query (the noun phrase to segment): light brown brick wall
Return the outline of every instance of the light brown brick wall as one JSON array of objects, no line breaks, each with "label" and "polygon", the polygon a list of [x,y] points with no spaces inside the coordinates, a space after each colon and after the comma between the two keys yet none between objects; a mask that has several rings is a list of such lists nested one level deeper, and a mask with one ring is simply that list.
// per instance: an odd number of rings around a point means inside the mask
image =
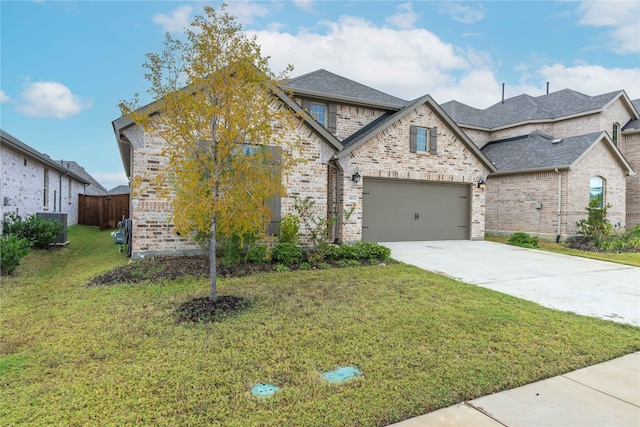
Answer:
[{"label": "light brown brick wall", "polygon": [[629,229],[640,223],[640,133],[624,135],[621,139],[621,144],[624,149],[623,153],[636,174],[626,178],[627,191],[626,208],[626,228]]},{"label": "light brown brick wall", "polygon": [[[559,174],[553,171],[537,173],[490,177],[487,182],[486,228],[488,233],[510,234],[519,231],[525,232],[547,238],[554,238],[558,233],[558,175],[562,178],[561,189],[560,235],[563,239],[577,232],[576,222],[586,217],[586,208],[589,202],[589,185],[591,176],[602,176],[605,180],[605,201],[612,205],[608,212],[608,219],[616,226],[624,227],[625,219],[626,180],[618,164],[609,150],[601,143],[596,146],[576,167],[569,171],[563,171]],[[536,202],[541,203],[541,209],[536,209]]]},{"label": "light brown brick wall", "polygon": [[338,104],[337,113],[337,124],[336,137],[342,141],[378,118],[384,114],[384,110],[375,109],[344,104]]},{"label": "light brown brick wall", "polygon": [[[134,188],[132,196],[132,225],[133,229],[132,254],[134,258],[159,254],[185,255],[202,252],[200,246],[193,240],[176,235],[174,227],[170,219],[173,212],[172,203],[168,200],[159,197],[154,188],[144,183],[140,188]],[[281,214],[285,215],[289,212],[294,212],[295,199],[310,197],[316,202],[314,206],[314,215],[323,217],[327,216],[327,163],[335,151],[325,143],[312,131],[301,122],[290,134],[285,136],[286,146],[298,148],[291,151],[297,159],[304,160],[293,167],[283,178],[288,190],[286,196],[281,198]],[[166,142],[160,138],[144,135],[137,129],[130,129],[125,131],[126,136],[132,143],[134,150],[133,176],[150,178],[168,163],[161,153]]]},{"label": "light brown brick wall", "polygon": [[[472,184],[488,173],[477,159],[427,105],[422,105],[369,141],[354,150],[349,157],[339,161],[344,172],[342,205],[345,211],[355,206],[355,210],[350,220],[344,224],[342,236],[343,241],[360,241],[362,234],[362,180],[357,185],[350,180],[352,175],[357,169],[363,177],[377,177],[414,180],[437,181]],[[416,125],[424,127],[438,127],[438,154],[434,155],[423,153],[409,153],[410,125]],[[471,238],[481,240],[484,236],[484,222],[485,192],[472,185],[471,216]]]}]

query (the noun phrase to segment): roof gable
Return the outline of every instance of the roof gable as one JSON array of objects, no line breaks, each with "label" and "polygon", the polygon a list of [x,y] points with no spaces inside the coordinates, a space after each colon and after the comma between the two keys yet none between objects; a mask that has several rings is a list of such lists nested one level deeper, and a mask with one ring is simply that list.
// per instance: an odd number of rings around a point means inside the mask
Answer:
[{"label": "roof gable", "polygon": [[358,104],[394,109],[399,109],[407,105],[409,102],[364,85],[322,69],[320,69],[289,80],[283,87],[290,89],[297,95],[305,95],[324,99],[341,101]]},{"label": "roof gable", "polygon": [[489,160],[435,101],[430,95],[426,95],[413,101],[403,109],[395,113],[382,116],[344,141],[345,145],[344,149],[338,153],[338,158],[344,158],[357,148],[381,133],[392,125],[400,120],[423,104],[426,104],[446,125],[462,143],[465,147],[473,153],[484,165],[491,172],[496,172],[495,166]]},{"label": "roof gable", "polygon": [[496,166],[498,174],[517,173],[531,171],[561,169],[569,169],[578,163],[594,146],[603,141],[607,144],[623,168],[627,169],[627,173],[633,173],[630,166],[618,150],[611,142],[604,131],[559,139],[541,132],[534,132],[530,134],[491,142],[484,146],[481,150],[490,160]]}]

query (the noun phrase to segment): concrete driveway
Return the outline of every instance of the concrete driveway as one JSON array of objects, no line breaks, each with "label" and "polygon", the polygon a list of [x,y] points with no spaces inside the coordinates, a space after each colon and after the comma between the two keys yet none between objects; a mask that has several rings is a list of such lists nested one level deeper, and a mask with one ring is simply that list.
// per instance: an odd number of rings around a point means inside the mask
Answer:
[{"label": "concrete driveway", "polygon": [[391,249],[391,258],[428,270],[440,273],[464,282],[477,285],[534,302],[546,307],[628,324],[640,327],[640,268],[607,262],[523,248],[486,241],[425,241],[419,242],[379,242]]}]

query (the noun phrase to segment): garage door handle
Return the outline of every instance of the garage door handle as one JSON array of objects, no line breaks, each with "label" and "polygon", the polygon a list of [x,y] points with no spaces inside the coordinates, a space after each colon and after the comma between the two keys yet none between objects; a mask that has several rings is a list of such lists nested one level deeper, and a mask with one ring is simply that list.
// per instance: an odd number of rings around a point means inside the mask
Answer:
[{"label": "garage door handle", "polygon": [[415,220],[419,220],[419,213],[415,213],[414,218]]}]

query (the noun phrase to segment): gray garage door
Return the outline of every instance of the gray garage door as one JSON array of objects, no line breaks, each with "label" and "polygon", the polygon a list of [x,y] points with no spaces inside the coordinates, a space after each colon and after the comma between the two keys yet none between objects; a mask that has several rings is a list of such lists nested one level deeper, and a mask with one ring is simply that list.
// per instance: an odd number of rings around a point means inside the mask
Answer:
[{"label": "gray garage door", "polygon": [[469,185],[461,185],[426,182],[363,179],[363,241],[391,241],[450,240],[463,240],[469,238],[469,189]]}]

